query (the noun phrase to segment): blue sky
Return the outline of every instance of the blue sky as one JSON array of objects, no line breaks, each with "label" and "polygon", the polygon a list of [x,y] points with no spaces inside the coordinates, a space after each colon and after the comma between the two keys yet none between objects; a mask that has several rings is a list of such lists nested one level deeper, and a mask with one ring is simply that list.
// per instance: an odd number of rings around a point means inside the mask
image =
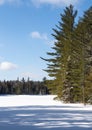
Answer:
[{"label": "blue sky", "polygon": [[63,9],[71,3],[74,5],[75,9],[79,10],[78,11],[78,14],[77,19],[79,18],[78,17],[83,15],[83,12],[89,8],[92,4],[92,0],[0,0],[0,80],[16,80],[18,76],[21,80],[22,77],[28,78],[29,76],[31,80],[42,80],[42,78],[46,76],[47,78],[47,73],[42,70],[42,69],[46,68],[46,62],[40,59],[40,56],[48,58],[47,57],[46,52],[51,51],[51,46],[53,46],[53,44],[54,38],[50,35],[53,33],[52,28],[55,28],[55,25],[58,25],[58,21],[60,20],[60,13],[63,13]]}]

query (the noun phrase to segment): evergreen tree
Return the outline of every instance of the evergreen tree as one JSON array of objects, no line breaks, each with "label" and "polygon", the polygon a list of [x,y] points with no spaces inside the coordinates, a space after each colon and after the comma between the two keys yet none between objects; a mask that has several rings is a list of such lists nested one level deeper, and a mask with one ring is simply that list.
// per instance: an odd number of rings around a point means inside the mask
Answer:
[{"label": "evergreen tree", "polygon": [[80,20],[79,25],[81,25],[81,31],[80,29],[79,34],[81,35],[81,39],[83,40],[80,40],[82,44],[83,60],[83,80],[82,78],[83,82],[83,102],[85,103],[89,101],[90,99],[91,96],[92,98],[92,81],[90,80],[92,73],[92,7],[91,7],[85,12],[84,13],[83,19],[82,17]]},{"label": "evergreen tree", "polygon": [[89,101],[92,102],[92,79],[91,81],[92,73],[92,7],[91,7],[85,12],[83,17],[79,20],[77,25],[75,25],[75,18],[77,14],[77,11],[74,11],[72,5],[68,6],[70,7],[66,7],[63,14],[61,14],[61,20],[59,23],[59,24],[56,29],[53,29],[54,33],[53,35],[55,39],[55,42],[53,48],[52,46],[52,50],[54,51],[46,53],[52,58],[47,59],[41,58],[44,60],[48,62],[46,71],[50,77],[54,77],[53,78],[52,80],[47,80],[47,83],[49,87],[53,94],[57,94],[59,99],[63,99],[63,101],[68,102],[84,102],[84,104]]},{"label": "evergreen tree", "polygon": [[74,11],[72,5],[68,6],[70,7],[66,7],[63,14],[61,14],[61,21],[60,21],[58,26],[57,27],[56,25],[57,29],[53,29],[54,33],[53,35],[56,41],[54,44],[54,47],[52,47],[53,50],[52,54],[51,52],[46,53],[50,56],[52,56],[52,58],[48,59],[42,59],[44,60],[48,62],[49,62],[48,66],[46,71],[48,72],[49,76],[53,77],[55,79],[51,80],[50,86],[51,85],[55,87],[50,87],[52,90],[52,92],[54,88],[56,93],[60,99],[62,98],[67,102],[73,102],[72,91],[73,87],[72,83],[73,77],[72,79],[73,74],[73,70],[72,72],[73,67],[72,67],[75,62],[76,61],[72,59],[76,58],[74,56],[73,50],[74,42],[74,38],[75,22],[75,18],[77,14],[77,11]]}]

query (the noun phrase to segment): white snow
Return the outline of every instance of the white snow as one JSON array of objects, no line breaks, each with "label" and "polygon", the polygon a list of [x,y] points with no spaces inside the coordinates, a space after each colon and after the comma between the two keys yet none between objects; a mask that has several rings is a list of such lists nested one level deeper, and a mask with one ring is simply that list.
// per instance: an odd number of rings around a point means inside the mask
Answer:
[{"label": "white snow", "polygon": [[56,101],[52,99],[56,96],[52,95],[48,95],[40,96],[42,95],[37,96],[25,95],[7,95],[5,96],[0,96],[0,130],[41,130],[86,130],[92,130],[92,105],[88,105],[84,106],[83,104],[65,104],[59,101]]}]

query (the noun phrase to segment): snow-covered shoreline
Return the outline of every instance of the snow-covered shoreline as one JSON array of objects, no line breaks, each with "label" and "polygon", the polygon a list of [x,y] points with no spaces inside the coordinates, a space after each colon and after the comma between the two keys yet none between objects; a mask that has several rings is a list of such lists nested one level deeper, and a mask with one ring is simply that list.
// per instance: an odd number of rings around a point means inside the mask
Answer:
[{"label": "snow-covered shoreline", "polygon": [[76,107],[83,108],[90,110],[91,109],[92,111],[92,105],[88,105],[84,106],[84,104],[76,104],[78,103],[74,104],[75,103],[70,104],[68,103],[64,104],[64,103],[60,101],[54,100],[54,97],[57,95],[1,95],[0,98],[0,107],[6,107],[21,106],[62,106],[60,107],[65,106],[72,106],[70,107],[74,106],[76,109]]},{"label": "snow-covered shoreline", "polygon": [[36,105],[37,106],[41,105],[44,106],[59,105],[61,104],[61,102],[55,101],[52,99],[56,96],[54,95],[8,95],[6,96],[0,96],[0,107],[6,107],[21,106],[31,106]]}]

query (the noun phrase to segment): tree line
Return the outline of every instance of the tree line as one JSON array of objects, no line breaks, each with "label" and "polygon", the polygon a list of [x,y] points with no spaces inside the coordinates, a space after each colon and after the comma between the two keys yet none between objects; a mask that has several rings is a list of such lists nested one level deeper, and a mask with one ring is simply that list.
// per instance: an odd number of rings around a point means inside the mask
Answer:
[{"label": "tree line", "polygon": [[74,10],[74,8],[72,4],[64,9],[62,14],[60,14],[60,20],[56,26],[56,29],[53,29],[54,34],[53,32],[52,36],[54,37],[55,41],[53,45],[53,47],[51,47],[52,51],[51,52],[47,52],[47,56],[51,57],[49,59],[41,57],[43,60],[47,62],[47,68],[43,70],[46,71],[51,78],[46,81],[46,83],[50,90],[52,94],[57,94],[57,98],[67,103],[67,102],[74,103],[79,102],[83,102],[84,104],[88,103],[92,103],[92,7],[91,7],[86,11],[84,12],[83,16],[79,18],[78,22],[76,22],[77,10]]},{"label": "tree line", "polygon": [[29,80],[29,77],[27,81],[23,78],[22,79],[22,80],[17,79],[17,80],[6,81],[4,80],[5,81],[0,81],[0,94],[18,94],[16,95],[23,94],[38,95],[50,94],[49,93],[49,91],[46,85],[44,84],[45,80],[41,81],[33,81]]}]

